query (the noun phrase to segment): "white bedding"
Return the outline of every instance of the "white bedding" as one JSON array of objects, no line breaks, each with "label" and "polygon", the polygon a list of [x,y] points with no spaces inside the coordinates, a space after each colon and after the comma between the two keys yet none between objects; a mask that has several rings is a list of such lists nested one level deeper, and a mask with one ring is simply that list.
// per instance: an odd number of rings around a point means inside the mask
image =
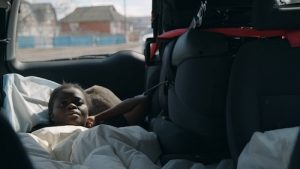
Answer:
[{"label": "white bedding", "polygon": [[[78,126],[71,126],[49,127],[38,130],[32,133],[18,133],[33,164],[36,169],[121,169],[157,169],[161,168],[159,161],[159,157],[161,153],[155,134],[147,131],[137,126],[124,127],[118,128],[106,125],[100,125],[90,129]],[[234,169],[231,160],[224,160],[217,164],[205,166],[205,165],[186,160],[176,159],[178,160],[172,160],[162,167],[162,169]]]},{"label": "white bedding", "polygon": [[7,119],[10,123],[15,131],[20,132],[27,132],[31,130],[31,128],[40,123],[44,123],[48,122],[48,118],[47,107],[49,98],[52,91],[61,85],[49,80],[38,77],[32,76],[25,77],[18,74],[4,74],[3,77],[3,88],[4,96],[3,107],[1,108],[1,112]]},{"label": "white bedding", "polygon": [[51,169],[57,168],[66,169],[70,168],[83,169],[89,168],[90,169],[96,168],[107,169],[156,169],[161,167],[157,163],[159,159],[160,149],[154,133],[145,131],[145,130],[137,126],[118,128],[106,125],[100,125],[90,129],[78,126],[71,126],[49,127],[38,130],[32,133],[18,133],[36,169]]},{"label": "white bedding", "polygon": [[240,169],[288,169],[289,162],[296,142],[299,131],[299,127],[294,127],[292,128],[286,128],[263,132],[255,132],[251,138],[249,142],[245,147],[240,155],[238,160],[238,164],[237,168]]}]

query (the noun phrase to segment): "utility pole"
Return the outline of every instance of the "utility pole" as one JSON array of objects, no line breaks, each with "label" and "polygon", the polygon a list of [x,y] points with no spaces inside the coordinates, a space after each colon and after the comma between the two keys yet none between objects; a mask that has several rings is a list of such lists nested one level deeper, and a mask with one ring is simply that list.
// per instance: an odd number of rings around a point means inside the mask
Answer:
[{"label": "utility pole", "polygon": [[124,7],[123,5],[124,9],[124,34],[127,42],[127,20],[126,7],[126,0],[124,0],[123,3]]}]

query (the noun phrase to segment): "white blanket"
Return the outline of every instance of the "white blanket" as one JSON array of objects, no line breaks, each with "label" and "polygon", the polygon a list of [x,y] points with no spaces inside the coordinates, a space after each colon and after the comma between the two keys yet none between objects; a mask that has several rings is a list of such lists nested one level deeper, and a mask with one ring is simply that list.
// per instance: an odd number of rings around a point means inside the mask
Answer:
[{"label": "white blanket", "polygon": [[295,127],[293,128],[287,128],[269,131],[263,132],[255,132],[249,142],[245,147],[239,157],[238,162],[238,169],[288,169],[289,162],[296,142],[299,131],[299,127]]},{"label": "white blanket", "polygon": [[71,126],[49,127],[38,130],[32,133],[18,133],[36,169],[52,169],[57,168],[66,169],[70,168],[83,169],[99,169],[121,169],[125,168],[132,169],[156,169],[161,167],[157,164],[161,152],[155,134],[147,131],[137,126],[118,128],[106,125],[99,125],[99,126],[89,129],[77,126]]}]

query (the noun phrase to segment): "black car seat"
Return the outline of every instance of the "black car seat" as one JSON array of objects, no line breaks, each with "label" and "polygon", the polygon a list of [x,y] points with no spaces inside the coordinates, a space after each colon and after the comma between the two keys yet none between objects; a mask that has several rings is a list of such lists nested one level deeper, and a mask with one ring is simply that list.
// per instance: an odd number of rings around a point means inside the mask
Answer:
[{"label": "black car seat", "polygon": [[282,36],[270,38],[262,38],[253,40],[242,45],[237,54],[232,70],[229,86],[229,92],[227,108],[228,118],[228,135],[231,154],[236,163],[240,153],[255,131],[263,131],[276,129],[296,126],[300,125],[300,70],[300,61],[299,32],[294,30],[300,29],[300,24],[298,20],[300,16],[299,6],[285,6],[281,9],[275,5],[273,0],[254,0],[253,15],[253,24],[254,28],[265,32],[282,29]]},{"label": "black car seat", "polygon": [[167,120],[162,118],[153,118],[152,123],[153,130],[157,133],[164,155],[162,161],[174,158],[186,158],[205,163],[217,162],[219,160],[226,157],[227,148],[225,124],[225,109],[227,85],[232,59],[228,50],[228,44],[226,38],[221,34],[214,33],[197,30],[190,30],[180,37],[175,44],[172,56],[170,69],[174,70],[174,77],[168,75],[167,102]]},{"label": "black car seat", "polygon": [[[166,102],[162,97],[166,98],[162,93],[163,90],[160,90],[164,87],[166,73],[169,70],[162,64],[168,64],[163,60],[168,60],[168,58],[162,56],[167,56],[171,55],[173,49],[174,43],[179,35],[181,34],[179,29],[188,27],[193,17],[196,13],[199,5],[201,1],[197,0],[178,1],[170,0],[153,0],[152,19],[152,26],[153,30],[154,38],[150,38],[146,40],[145,50],[144,54],[146,58],[146,79],[145,86],[146,94],[152,98],[149,103],[148,113],[150,117],[157,116],[160,112],[161,108],[160,104],[165,104],[160,102]],[[160,47],[156,47],[159,54],[156,54],[156,50],[154,45]],[[168,34],[166,38],[165,34]],[[159,88],[159,91],[155,90]],[[166,108],[168,106],[162,106]]]},{"label": "black car seat", "polygon": [[1,135],[3,135],[0,140],[0,144],[2,147],[0,153],[1,158],[0,159],[0,164],[2,169],[21,169],[19,168],[33,169],[33,167],[26,152],[17,135],[8,122],[0,113],[0,131]]},{"label": "black car seat", "polygon": [[[158,98],[163,113],[161,117],[153,118],[151,122],[151,128],[158,136],[163,153],[161,160],[164,163],[171,159],[182,158],[201,162],[206,164],[217,162],[222,159],[229,157],[226,132],[226,123],[225,113],[227,89],[228,81],[234,52],[239,45],[235,45],[235,42],[240,42],[240,39],[236,39],[232,36],[230,37],[216,31],[212,31],[201,29],[190,29],[176,40],[170,41],[164,50],[162,61],[163,61],[160,76],[160,84],[166,84],[159,87]],[[222,22],[213,26],[231,26],[228,22]],[[226,6],[221,2],[221,8],[227,11]],[[210,23],[205,25],[206,29],[214,24]],[[215,7],[210,9],[216,10]],[[230,16],[237,16],[232,14]]]},{"label": "black car seat", "polygon": [[291,155],[290,162],[288,168],[289,169],[299,169],[300,167],[300,132],[299,130],[298,135],[294,148],[293,153]]}]

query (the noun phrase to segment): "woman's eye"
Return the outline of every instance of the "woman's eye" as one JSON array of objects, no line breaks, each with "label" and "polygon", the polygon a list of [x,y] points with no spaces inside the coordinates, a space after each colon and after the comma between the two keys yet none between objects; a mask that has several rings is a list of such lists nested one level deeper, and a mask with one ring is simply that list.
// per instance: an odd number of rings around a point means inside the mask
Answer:
[{"label": "woman's eye", "polygon": [[66,101],[62,101],[60,104],[60,106],[64,106],[63,107],[67,105],[69,103]]},{"label": "woman's eye", "polygon": [[77,105],[81,105],[85,103],[81,100],[76,103]]}]

